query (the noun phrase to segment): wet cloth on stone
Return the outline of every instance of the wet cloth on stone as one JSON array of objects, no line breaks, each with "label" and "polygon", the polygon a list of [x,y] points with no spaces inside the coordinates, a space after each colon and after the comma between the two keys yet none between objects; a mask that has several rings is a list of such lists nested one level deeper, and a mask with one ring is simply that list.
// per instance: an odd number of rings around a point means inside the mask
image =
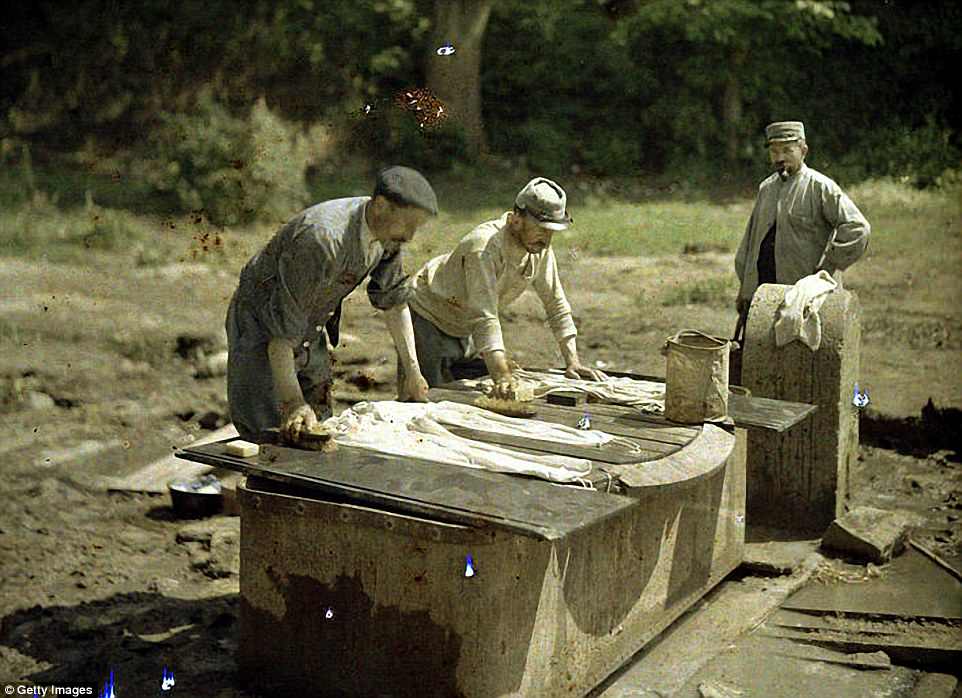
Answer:
[{"label": "wet cloth on stone", "polygon": [[[615,377],[607,376],[602,382],[568,378],[563,371],[555,370],[542,372],[518,369],[511,374],[517,379],[533,385],[535,397],[543,397],[554,392],[581,392],[601,403],[634,407],[645,413],[660,413],[664,411],[665,392],[663,383],[634,379],[626,377]],[[460,381],[464,385],[486,392],[492,389],[493,384],[490,378]]]},{"label": "wet cloth on stone", "polygon": [[296,347],[295,364],[302,389],[308,388],[324,398],[329,387],[331,373],[326,347],[328,339],[336,346],[340,303],[368,277],[367,294],[373,307],[384,310],[406,303],[412,292],[402,269],[400,249],[385,249],[369,230],[363,213],[370,197],[354,197],[327,201],[306,209],[284,225],[244,267],[229,308],[225,326],[228,338],[228,369],[227,384],[231,418],[244,438],[251,438],[262,431],[278,426],[280,420],[266,348],[272,339],[287,339]]},{"label": "wet cloth on stone", "polygon": [[774,327],[776,345],[780,347],[799,339],[814,352],[819,348],[821,340],[821,326],[819,311],[828,294],[835,290],[838,285],[826,271],[822,271],[803,278],[786,291],[783,302],[778,311]]},{"label": "wet cloth on stone", "polygon": [[415,457],[448,464],[505,473],[523,474],[559,483],[577,482],[591,473],[591,464],[588,460],[557,455],[522,454],[507,448],[458,436],[446,429],[445,425],[465,427],[484,432],[525,437],[554,442],[585,446],[601,445],[617,441],[638,448],[632,442],[595,430],[583,431],[560,425],[503,416],[473,406],[445,401],[434,403],[403,403],[392,401],[359,403],[323,423],[334,435],[334,440],[339,444],[405,457]]}]

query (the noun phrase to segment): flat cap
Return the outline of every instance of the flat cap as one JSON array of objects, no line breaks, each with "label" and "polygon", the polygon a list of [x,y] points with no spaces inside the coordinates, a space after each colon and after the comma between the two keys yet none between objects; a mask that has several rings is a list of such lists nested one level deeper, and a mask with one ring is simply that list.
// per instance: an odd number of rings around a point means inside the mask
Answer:
[{"label": "flat cap", "polygon": [[799,121],[783,121],[779,122],[773,122],[766,127],[766,139],[768,143],[801,140],[805,139],[805,132],[803,123]]},{"label": "flat cap", "polygon": [[435,216],[438,212],[438,204],[436,195],[430,184],[424,176],[415,170],[404,166],[392,166],[382,170],[378,175],[373,196],[382,196],[393,202],[423,209]]}]

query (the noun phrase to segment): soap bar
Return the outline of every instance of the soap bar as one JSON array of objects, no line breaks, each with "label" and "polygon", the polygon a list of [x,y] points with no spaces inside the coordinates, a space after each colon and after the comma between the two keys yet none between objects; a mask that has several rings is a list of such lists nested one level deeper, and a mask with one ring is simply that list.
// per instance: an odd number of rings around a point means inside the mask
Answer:
[{"label": "soap bar", "polygon": [[226,450],[227,454],[244,458],[248,458],[258,455],[259,451],[259,446],[257,444],[242,440],[236,440],[226,444]]}]

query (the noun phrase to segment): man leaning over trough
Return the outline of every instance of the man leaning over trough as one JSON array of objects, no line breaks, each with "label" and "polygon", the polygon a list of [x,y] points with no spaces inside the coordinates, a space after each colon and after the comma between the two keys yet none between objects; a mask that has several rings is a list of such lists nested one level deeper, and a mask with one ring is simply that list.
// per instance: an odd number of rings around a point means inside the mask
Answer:
[{"label": "man leaning over trough", "polygon": [[266,430],[278,428],[287,439],[297,441],[299,434],[332,414],[332,371],[326,342],[338,343],[341,301],[368,277],[367,294],[373,306],[381,311],[408,376],[402,387],[409,399],[426,401],[427,387],[417,362],[408,303],[411,290],[401,266],[401,246],[412,239],[416,230],[438,211],[434,190],[421,174],[406,167],[391,167],[378,174],[373,196],[335,199],[317,204],[292,218],[244,267],[225,320],[228,339],[228,398],[232,420],[242,438],[262,441]]},{"label": "man leaning over trough", "polygon": [[[518,386],[508,361],[502,334],[500,311],[514,301],[530,286],[535,290],[544,306],[548,321],[565,361],[567,377],[600,380],[604,375],[581,364],[576,347],[577,332],[561,282],[551,242],[555,232],[565,230],[573,222],[566,209],[566,194],[561,187],[549,179],[538,177],[531,180],[517,195],[514,207],[499,218],[482,223],[460,241],[452,252],[436,257],[425,264],[413,279],[414,295],[410,301],[417,354],[423,375],[431,387],[453,380],[452,365],[480,353],[494,384],[494,398],[516,399]],[[403,363],[399,362],[399,385],[405,384]]]}]

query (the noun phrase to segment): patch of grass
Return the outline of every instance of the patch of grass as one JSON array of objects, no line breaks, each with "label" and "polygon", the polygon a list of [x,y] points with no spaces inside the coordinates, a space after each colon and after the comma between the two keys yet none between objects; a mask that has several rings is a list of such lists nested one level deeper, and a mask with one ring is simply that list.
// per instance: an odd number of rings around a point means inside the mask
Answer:
[{"label": "patch of grass", "polygon": [[40,191],[57,207],[71,209],[82,206],[89,197],[107,208],[120,209],[140,214],[166,215],[176,211],[176,203],[169,194],[158,192],[144,177],[121,173],[129,168],[122,161],[98,161],[95,168],[72,159],[40,166],[31,164],[29,160],[16,163],[4,163],[0,171],[0,205],[4,210],[27,204]]},{"label": "patch of grass", "polygon": [[174,351],[174,341],[167,337],[145,333],[121,332],[107,339],[107,344],[110,349],[123,357],[135,362],[144,362],[155,368],[159,368],[171,362]]},{"label": "patch of grass", "polygon": [[925,258],[933,264],[957,264],[962,220],[962,187],[956,185],[942,189],[917,189],[904,182],[887,179],[867,181],[852,187],[848,193],[872,225],[868,256],[896,257],[906,255]]},{"label": "patch of grass", "polygon": [[92,252],[102,251],[124,253],[130,251],[139,265],[155,264],[171,260],[175,251],[162,234],[162,226],[152,217],[142,216],[126,211],[101,207],[88,198],[85,206],[62,210],[56,199],[38,190],[22,205],[0,211],[0,249],[9,256],[46,259],[53,262],[85,263]]},{"label": "patch of grass", "polygon": [[733,275],[711,277],[690,282],[672,288],[662,299],[662,305],[669,306],[704,305],[720,308],[728,307],[738,290],[737,281]]},{"label": "patch of grass", "polygon": [[[106,189],[101,177],[67,168],[62,172],[36,169],[26,181],[18,165],[0,171],[0,254],[84,264],[91,252],[102,251],[129,255],[138,266],[153,266],[178,261],[201,261],[233,270],[240,267],[280,226],[283,220],[217,229],[191,221],[189,214],[163,217],[142,214],[158,204],[157,194],[131,187],[127,194],[142,201],[122,209],[100,193],[110,187],[127,187],[128,181],[112,182]],[[667,256],[680,254],[687,246],[735,251],[752,208],[752,196],[719,199],[708,192],[702,195],[683,187],[677,191],[651,186],[651,182],[562,177],[557,180],[567,189],[574,226],[554,236],[556,250],[596,256]],[[959,258],[960,185],[918,190],[905,181],[873,180],[851,187],[848,192],[873,224],[873,232],[867,258],[913,256],[921,268],[947,268]],[[442,204],[440,216],[429,221],[405,252],[405,265],[412,271],[433,256],[450,251],[458,241],[480,223],[496,218],[512,206],[517,190],[531,177],[528,171],[498,161],[485,167],[455,167],[447,173],[429,176]],[[362,163],[344,163],[343,167],[321,166],[309,181],[311,202],[369,193],[375,173]],[[204,232],[223,235],[225,248],[205,250]],[[712,289],[677,291],[675,303],[700,298]]]}]

